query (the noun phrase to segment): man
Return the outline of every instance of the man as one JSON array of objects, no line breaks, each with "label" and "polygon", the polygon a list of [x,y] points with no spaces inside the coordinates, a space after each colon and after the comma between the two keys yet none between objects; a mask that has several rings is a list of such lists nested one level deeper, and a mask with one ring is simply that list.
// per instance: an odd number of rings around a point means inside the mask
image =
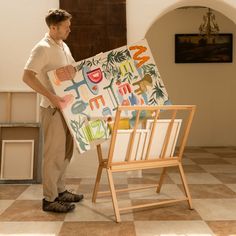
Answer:
[{"label": "man", "polygon": [[[65,189],[65,182],[64,175],[66,168],[70,161],[73,153],[73,140],[60,110],[61,104],[64,102],[62,98],[56,95],[53,91],[48,79],[47,72],[64,66],[66,67],[72,64],[74,60],[67,45],[63,42],[68,36],[70,32],[70,21],[72,17],[69,13],[61,9],[57,9],[55,10],[50,10],[45,18],[49,31],[45,36],[33,49],[24,69],[23,81],[35,91],[42,95],[40,106],[41,112],[41,119],[44,135],[44,144],[43,177],[43,190],[44,198],[42,204],[42,209],[45,211],[62,212],[68,212],[74,209],[76,205],[71,202],[78,202],[83,199],[83,195],[69,192]],[[73,79],[75,73],[71,72],[71,79]]]}]

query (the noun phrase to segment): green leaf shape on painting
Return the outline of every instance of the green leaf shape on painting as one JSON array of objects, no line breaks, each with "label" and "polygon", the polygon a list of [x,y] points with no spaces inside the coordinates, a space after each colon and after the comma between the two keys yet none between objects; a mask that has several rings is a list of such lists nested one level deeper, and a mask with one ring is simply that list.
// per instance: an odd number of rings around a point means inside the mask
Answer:
[{"label": "green leaf shape on painting", "polygon": [[160,98],[164,98],[164,90],[163,92],[164,87],[163,84],[162,86],[160,82],[159,84],[156,80],[154,87],[152,89],[152,93],[149,100],[149,104],[152,105],[158,105],[157,99],[158,100]]},{"label": "green leaf shape on painting", "polygon": [[79,117],[79,122],[75,120],[71,120],[70,124],[73,130],[76,134],[76,140],[77,140],[82,151],[86,151],[88,149],[85,147],[89,146],[89,143],[84,142],[83,139],[83,135],[80,130],[80,129],[83,125],[85,121],[81,121],[83,120]]},{"label": "green leaf shape on painting", "polygon": [[86,62],[86,60],[83,60],[80,64],[76,66],[76,68],[79,73],[80,69],[81,71]]},{"label": "green leaf shape on painting", "polygon": [[148,64],[144,64],[141,68],[142,71],[144,75],[146,74],[150,74],[152,76],[156,78],[157,76],[156,65],[152,63]]},{"label": "green leaf shape on painting", "polygon": [[117,51],[111,51],[107,56],[107,64],[111,64],[120,63],[123,61],[127,60],[131,58],[131,56],[128,50],[126,48],[125,50]]}]

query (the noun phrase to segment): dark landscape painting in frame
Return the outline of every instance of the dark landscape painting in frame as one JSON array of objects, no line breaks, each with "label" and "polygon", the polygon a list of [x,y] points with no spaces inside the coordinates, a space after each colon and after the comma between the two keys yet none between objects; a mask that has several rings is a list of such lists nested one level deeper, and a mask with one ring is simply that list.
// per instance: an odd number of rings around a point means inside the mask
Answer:
[{"label": "dark landscape painting in frame", "polygon": [[226,34],[219,34],[210,37],[206,37],[206,35],[194,34],[175,34],[175,63],[228,63],[232,62],[232,49],[233,35],[228,33]]}]

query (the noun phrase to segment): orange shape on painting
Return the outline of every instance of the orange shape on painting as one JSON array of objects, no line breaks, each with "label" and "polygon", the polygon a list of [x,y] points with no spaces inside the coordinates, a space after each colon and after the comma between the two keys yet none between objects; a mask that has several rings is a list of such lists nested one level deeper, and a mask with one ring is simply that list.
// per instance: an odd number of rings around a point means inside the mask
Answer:
[{"label": "orange shape on painting", "polygon": [[151,58],[148,56],[140,56],[140,54],[141,54],[147,50],[147,48],[143,46],[132,46],[128,48],[131,50],[138,50],[138,51],[134,53],[133,58],[135,60],[139,61],[139,63],[137,65],[138,68],[141,67],[142,63],[143,64]]}]

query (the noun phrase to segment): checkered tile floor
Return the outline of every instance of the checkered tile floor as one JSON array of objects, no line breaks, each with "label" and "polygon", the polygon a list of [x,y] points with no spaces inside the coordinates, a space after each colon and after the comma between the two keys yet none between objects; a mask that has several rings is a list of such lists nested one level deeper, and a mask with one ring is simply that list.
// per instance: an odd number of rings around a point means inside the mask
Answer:
[{"label": "checkered tile floor", "polygon": [[[189,210],[187,202],[178,203],[166,206],[131,211],[121,214],[122,222],[118,224],[114,222],[114,214],[110,197],[103,198],[99,198],[96,204],[91,203],[91,195],[95,179],[67,179],[69,189],[84,193],[85,199],[81,202],[77,204],[75,211],[65,214],[46,213],[41,210],[42,185],[0,185],[0,235],[48,235],[53,236],[57,235],[64,236],[76,235],[87,236],[107,235],[118,236],[144,236],[159,235],[164,236],[183,235],[187,235],[191,236],[196,235],[203,236],[212,235],[223,236],[236,235],[236,147],[195,147],[186,149],[183,160],[185,172],[193,200],[194,210]],[[177,169],[173,168],[169,168],[166,177],[165,182],[159,195],[155,194],[155,189],[151,190],[146,190],[118,195],[119,204],[131,205],[143,202],[150,202],[154,199],[169,199],[175,197],[183,196],[183,190]],[[157,183],[159,172],[156,170],[147,170],[143,172],[143,178],[135,178],[118,176],[114,180],[118,187],[137,186]],[[102,179],[101,189],[109,188],[105,174]]]}]

